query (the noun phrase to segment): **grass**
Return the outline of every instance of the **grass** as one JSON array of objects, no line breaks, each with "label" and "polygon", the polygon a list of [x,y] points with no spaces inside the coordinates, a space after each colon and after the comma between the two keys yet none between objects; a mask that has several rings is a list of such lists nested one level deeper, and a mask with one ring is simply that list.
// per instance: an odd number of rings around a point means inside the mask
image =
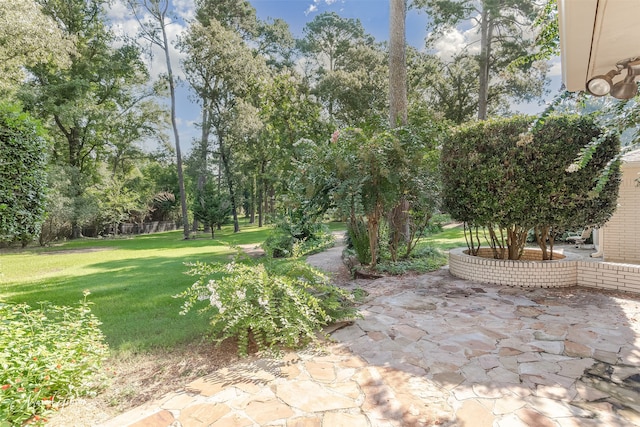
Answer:
[{"label": "grass", "polygon": [[441,232],[427,236],[421,239],[419,244],[420,246],[427,245],[435,247],[445,251],[453,248],[462,247],[466,247],[466,242],[462,226],[457,226],[455,227],[446,229]]},{"label": "grass", "polygon": [[[83,290],[89,289],[93,312],[102,322],[101,328],[112,353],[107,363],[112,378],[104,392],[95,399],[73,403],[56,414],[58,425],[94,425],[105,420],[97,414],[106,414],[110,417],[183,387],[191,381],[237,360],[236,342],[232,340],[216,348],[207,335],[210,329],[207,318],[194,311],[185,316],[180,315],[182,300],[171,298],[193,284],[195,278],[184,274],[188,269],[184,262],[227,262],[236,252],[232,245],[257,246],[265,240],[271,227],[260,228],[243,223],[240,233],[234,234],[231,225],[216,233],[216,239],[212,240],[207,232],[187,241],[183,240],[181,231],[110,239],[81,239],[45,248],[35,247],[24,250],[0,250],[0,302],[16,303],[25,302],[33,306],[45,300],[61,305],[73,305],[82,298]],[[329,223],[330,231],[345,231],[345,224]],[[438,235],[428,238],[438,246]]]},{"label": "grass", "polygon": [[184,316],[179,315],[182,301],[171,297],[187,288],[195,279],[184,274],[187,269],[185,262],[225,262],[237,252],[228,245],[259,244],[265,239],[270,229],[243,224],[241,233],[233,234],[231,226],[217,232],[215,241],[202,233],[195,239],[183,240],[181,231],[114,239],[82,239],[47,248],[36,248],[24,251],[10,251],[2,253],[0,261],[0,300],[9,303],[25,302],[36,307],[39,301],[50,301],[55,304],[71,305],[81,299],[83,290],[89,290],[93,313],[103,322],[102,328],[111,349],[116,352],[138,352],[161,348],[170,348],[197,340],[206,335],[208,327],[207,320],[195,313]]},{"label": "grass", "polygon": [[[199,261],[208,262],[226,262],[237,252],[230,246],[246,244],[257,246],[265,240],[271,229],[242,223],[240,233],[234,233],[231,226],[223,227],[212,241],[208,233],[200,233],[194,239],[184,240],[180,231],[111,239],[81,239],[45,248],[30,248],[26,250],[2,252],[0,258],[0,301],[11,303],[25,302],[36,307],[41,300],[61,305],[72,305],[81,299],[84,289],[90,290],[93,313],[103,322],[102,329],[113,353],[133,353],[150,351],[160,348],[169,349],[189,343],[197,342],[207,335],[209,326],[205,317],[193,312],[185,316],[178,315],[183,301],[171,297],[192,285],[195,278],[183,274],[188,270],[184,263]],[[454,228],[427,237],[421,242],[444,250],[466,245],[461,228]],[[331,231],[344,230],[344,224],[330,223]]]}]

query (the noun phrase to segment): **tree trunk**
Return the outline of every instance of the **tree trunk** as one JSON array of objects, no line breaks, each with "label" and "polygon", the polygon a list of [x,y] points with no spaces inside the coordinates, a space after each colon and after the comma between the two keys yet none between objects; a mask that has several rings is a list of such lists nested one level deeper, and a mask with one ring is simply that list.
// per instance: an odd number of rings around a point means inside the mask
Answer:
[{"label": "tree trunk", "polygon": [[390,0],[390,34],[389,57],[389,100],[390,106],[389,115],[391,129],[399,125],[404,126],[407,122],[407,81],[406,58],[406,37],[405,33],[406,9],[406,0]]},{"label": "tree trunk", "polygon": [[231,203],[232,213],[234,225],[234,233],[238,233],[240,231],[237,211],[235,189],[233,183],[233,179],[230,168],[230,161],[226,152],[224,145],[222,136],[219,134],[218,136],[220,152],[221,160],[227,181]]},{"label": "tree trunk", "polygon": [[[406,0],[390,0],[390,34],[389,57],[389,113],[390,127],[406,126],[408,110],[407,91],[406,44]],[[403,241],[408,244],[410,234],[409,213],[410,205],[403,197],[388,215],[390,226],[392,246],[394,246],[392,253],[395,262],[397,256],[398,242]]]},{"label": "tree trunk", "polygon": [[250,210],[249,215],[249,223],[254,225],[255,221],[255,209],[257,185],[257,179],[255,175],[254,174],[251,184],[250,196],[249,207]]},{"label": "tree trunk", "polygon": [[[207,104],[207,100],[203,98],[202,101],[203,106],[202,109],[202,115],[200,149],[200,161],[197,188],[198,195],[201,195],[205,187],[206,181],[206,175],[208,159],[208,143],[210,131],[209,114],[209,110]],[[198,228],[198,220],[194,218],[193,228],[194,233]],[[210,226],[206,221],[203,225],[205,233],[209,231]]]},{"label": "tree trunk", "polygon": [[190,234],[185,190],[182,161],[179,133],[176,118],[176,105],[175,84],[172,69],[169,51],[169,45],[166,30],[166,25],[164,19],[168,6],[168,1],[160,15],[159,24],[161,29],[163,40],[163,47],[167,69],[167,77],[170,91],[171,107],[171,121],[173,129],[175,143],[177,163],[177,169],[181,206],[181,210],[183,218],[183,234],[185,240],[189,239]]},{"label": "tree trunk", "polygon": [[264,193],[262,184],[262,180],[260,180],[260,183],[257,190],[258,194],[257,206],[258,208],[258,225],[259,227],[263,227],[264,223],[263,214],[264,216],[263,207]]},{"label": "tree trunk", "polygon": [[483,9],[481,15],[481,22],[480,29],[481,35],[480,58],[479,63],[480,67],[479,74],[479,89],[478,112],[478,120],[484,120],[487,118],[488,102],[488,93],[490,73],[491,43],[493,36],[493,32],[494,24],[488,7],[483,0]]},{"label": "tree trunk", "polygon": [[83,192],[81,176],[81,152],[83,144],[78,129],[74,127],[67,129],[58,115],[54,115],[54,120],[59,129],[66,138],[68,147],[68,162],[71,172],[70,180],[71,194],[74,206],[73,213],[71,220],[71,239],[77,239],[83,236],[81,226],[78,222],[78,213],[80,209],[78,205],[78,198],[82,196]]}]

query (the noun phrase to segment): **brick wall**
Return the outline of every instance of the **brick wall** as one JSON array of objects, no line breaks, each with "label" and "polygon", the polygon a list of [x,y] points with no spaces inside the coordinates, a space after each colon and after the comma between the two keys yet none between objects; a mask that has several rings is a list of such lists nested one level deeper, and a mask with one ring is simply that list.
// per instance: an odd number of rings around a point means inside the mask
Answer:
[{"label": "brick wall", "polygon": [[605,262],[595,262],[579,261],[577,264],[578,277],[577,275],[577,284],[581,286],[640,293],[640,265]]},{"label": "brick wall", "polygon": [[636,179],[640,178],[640,161],[622,163],[622,179],[617,208],[613,216],[601,229],[601,245],[605,261],[628,263],[640,263],[640,188],[636,183]]},{"label": "brick wall", "polygon": [[[573,262],[567,262],[572,258],[568,257],[563,260],[546,261],[502,260],[477,256],[470,256],[464,253],[467,249],[459,248],[449,250],[449,269],[454,276],[470,280],[503,285],[525,287],[562,287],[575,286],[577,279],[577,271]],[[533,258],[537,255],[528,254]],[[534,254],[537,250],[531,250]],[[541,258],[538,253],[537,259]]]},{"label": "brick wall", "polygon": [[580,286],[640,293],[640,265],[607,262],[589,261],[584,261],[569,253],[564,259],[552,261],[522,261],[500,260],[467,255],[465,247],[449,250],[449,269],[452,275],[464,279],[487,283],[521,287],[559,287]]}]

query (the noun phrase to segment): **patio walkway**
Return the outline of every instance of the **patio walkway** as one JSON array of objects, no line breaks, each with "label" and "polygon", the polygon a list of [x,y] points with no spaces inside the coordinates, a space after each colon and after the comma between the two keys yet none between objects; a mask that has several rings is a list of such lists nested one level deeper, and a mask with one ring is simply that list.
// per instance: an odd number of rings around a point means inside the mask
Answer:
[{"label": "patio walkway", "polygon": [[[102,426],[288,426],[348,427],[371,426],[416,426],[505,427],[632,426],[640,424],[640,298],[579,288],[561,289],[516,289],[457,280],[444,269],[430,274],[346,284],[360,287],[370,293],[361,308],[364,318],[331,332],[332,342],[321,351],[290,352],[280,359],[251,359],[196,380],[186,388],[114,418]],[[339,264],[330,264],[325,253],[314,261],[337,273]]]}]

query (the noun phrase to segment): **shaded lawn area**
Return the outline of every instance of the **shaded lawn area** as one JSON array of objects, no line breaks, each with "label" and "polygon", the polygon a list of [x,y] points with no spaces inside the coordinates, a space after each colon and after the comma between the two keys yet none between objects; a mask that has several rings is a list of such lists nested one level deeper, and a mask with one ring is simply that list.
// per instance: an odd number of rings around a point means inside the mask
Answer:
[{"label": "shaded lawn area", "polygon": [[[182,300],[173,298],[193,283],[196,279],[185,274],[189,268],[183,264],[195,261],[227,263],[237,252],[230,246],[243,244],[258,245],[266,239],[271,228],[254,226],[242,223],[240,233],[234,234],[232,226],[227,226],[217,232],[213,241],[208,233],[199,233],[195,239],[182,240],[182,231],[177,231],[111,239],[81,239],[46,248],[32,248],[22,251],[5,251],[0,254],[0,301],[11,303],[25,302],[36,307],[41,300],[60,305],[74,305],[81,299],[84,289],[91,292],[92,311],[103,323],[101,328],[113,353],[141,352],[161,348],[169,349],[201,340],[208,332],[208,320],[194,311],[184,316],[180,315]],[[465,245],[461,228],[454,228],[426,237],[420,244],[429,244],[445,250]],[[345,224],[329,223],[331,231],[345,230]]]},{"label": "shaded lawn area", "polygon": [[419,245],[427,245],[435,247],[445,251],[455,248],[462,247],[466,247],[466,239],[465,241],[463,226],[460,225],[455,227],[445,229],[441,232],[426,236],[420,240]]},{"label": "shaded lawn area", "polygon": [[218,231],[215,240],[210,239],[209,234],[201,234],[195,239],[183,240],[181,231],[112,239],[83,239],[48,248],[35,248],[24,251],[10,251],[2,253],[0,260],[0,301],[15,303],[22,302],[35,306],[42,300],[61,305],[73,305],[82,298],[83,289],[89,290],[93,313],[103,322],[102,329],[113,352],[136,352],[159,348],[170,348],[200,339],[205,335],[208,327],[207,320],[193,312],[185,316],[179,315],[183,300],[171,298],[192,284],[196,279],[184,274],[188,268],[184,263],[197,262],[227,262],[237,252],[228,245],[249,244],[260,244],[266,237],[271,227],[260,228],[243,224],[241,233],[234,234],[231,226]]}]

